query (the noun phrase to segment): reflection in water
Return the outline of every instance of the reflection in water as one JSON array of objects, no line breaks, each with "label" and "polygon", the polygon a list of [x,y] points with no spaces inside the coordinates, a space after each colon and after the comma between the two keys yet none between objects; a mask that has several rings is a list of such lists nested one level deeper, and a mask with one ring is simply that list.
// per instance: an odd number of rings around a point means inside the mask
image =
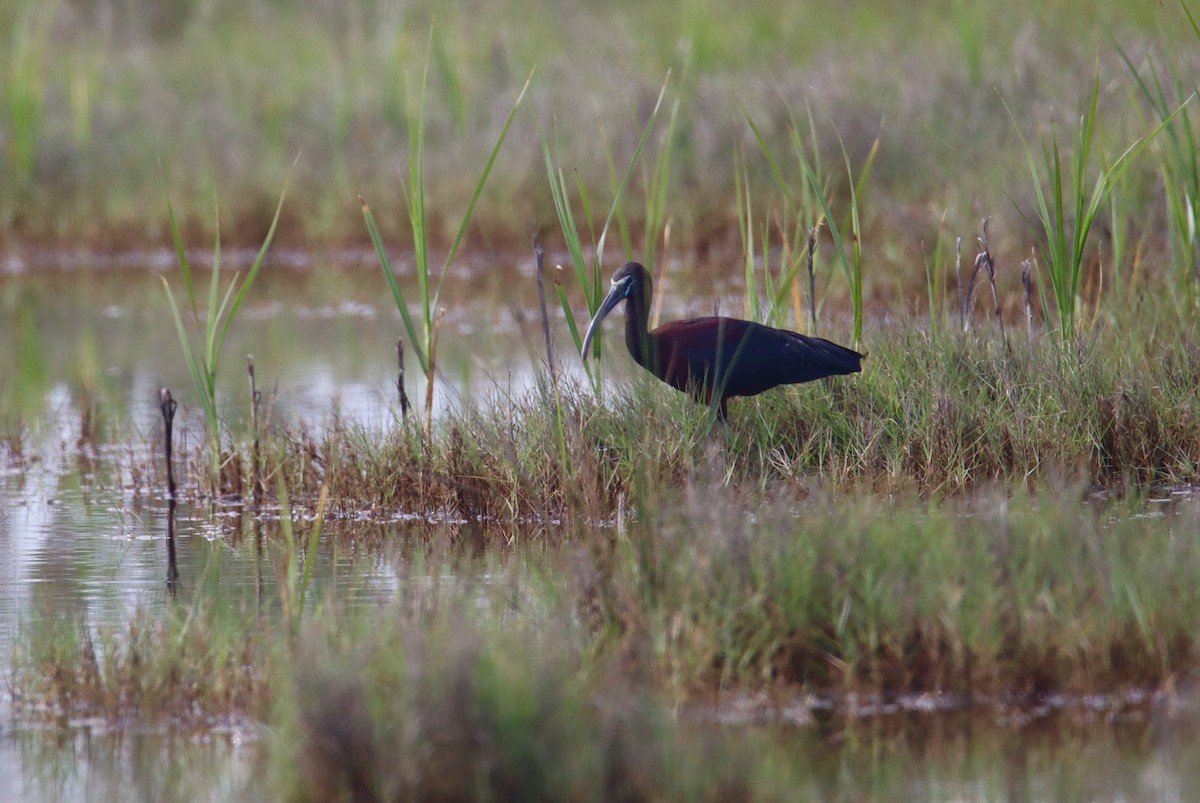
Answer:
[{"label": "reflection in water", "polygon": [[172,597],[176,595],[179,576],[177,565],[175,534],[175,520],[177,503],[173,495],[168,504],[166,541],[167,555],[167,588]]},{"label": "reflection in water", "polygon": [[[279,575],[272,566],[270,543],[279,543],[277,508],[255,516],[240,504],[198,507],[166,497],[147,498],[123,489],[117,465],[129,455],[103,454],[84,472],[59,445],[64,429],[45,427],[25,447],[38,458],[7,465],[0,475],[0,664],[6,673],[23,628],[38,622],[81,623],[93,631],[126,624],[139,608],[154,616],[166,611],[175,595],[185,600],[201,592],[231,611],[263,611],[277,603]],[[71,722],[60,728],[15,718],[8,695],[0,693],[0,801],[30,799],[109,800],[139,798],[150,800],[231,800],[250,789],[247,799],[264,799],[252,766],[261,759],[257,742],[244,746],[248,731],[182,733],[168,729],[108,728],[101,722]],[[349,607],[373,607],[393,598],[403,579],[413,577],[407,547],[434,538],[470,539],[470,525],[431,525],[418,521],[371,523],[331,520],[314,564],[311,599],[332,598]],[[493,557],[479,561],[481,578]]]},{"label": "reflection in water", "polygon": [[168,480],[168,504],[166,541],[167,553],[167,588],[171,595],[175,596],[178,577],[175,537],[176,494],[177,488],[175,479],[172,449],[174,416],[178,406],[167,388],[161,388],[160,393],[160,403],[164,426],[164,456]]},{"label": "reflection in water", "polygon": [[19,726],[0,733],[0,801],[42,800],[97,801],[220,801],[269,799],[264,780],[262,752],[252,730],[239,728],[193,733],[165,729],[153,731],[109,730],[99,724],[79,723],[70,728],[43,729]]},{"label": "reflection in water", "polygon": [[1022,712],[1010,717],[1000,708],[989,707],[954,713],[908,713],[774,729],[773,741],[795,758],[809,782],[796,799],[830,800],[871,799],[938,801],[991,800],[1034,801],[1087,800],[1168,801],[1200,800],[1200,763],[1196,762],[1200,740],[1200,716],[1196,710],[1169,713],[1163,707],[1138,708],[1119,715],[1080,704],[1034,717]]}]

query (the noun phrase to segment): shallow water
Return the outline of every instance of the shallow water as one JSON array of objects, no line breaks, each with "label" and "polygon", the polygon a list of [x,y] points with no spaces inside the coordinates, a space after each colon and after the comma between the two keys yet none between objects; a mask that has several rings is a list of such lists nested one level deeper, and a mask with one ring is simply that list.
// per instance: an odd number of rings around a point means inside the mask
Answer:
[{"label": "shallow water", "polygon": [[[7,668],[30,623],[79,622],[94,631],[123,625],[139,610],[160,616],[175,597],[186,601],[195,593],[235,610],[249,611],[278,606],[278,574],[270,544],[280,542],[278,508],[251,515],[239,504],[193,507],[181,503],[175,514],[173,572],[168,541],[169,504],[164,495],[141,496],[114,484],[117,455],[103,455],[89,463],[87,473],[52,446],[44,457],[9,466],[0,477],[0,663]],[[0,693],[0,800],[112,800],[116,799],[193,800],[265,799],[264,780],[255,772],[262,759],[257,724],[236,722],[192,730],[85,719],[60,720],[53,724],[15,713],[9,695]],[[482,545],[470,523],[433,523],[405,516],[389,523],[327,520],[325,530],[339,537],[325,539],[314,566],[312,597],[334,598],[343,606],[376,606],[394,597],[401,582],[414,582],[405,546],[439,538],[480,545],[475,551],[480,582],[488,582],[489,567],[506,558],[499,538]]]},{"label": "shallow water", "polygon": [[[88,267],[63,254],[32,261],[0,279],[0,374],[11,379],[0,387],[0,423],[18,416],[27,419],[95,406],[104,418],[141,429],[158,419],[158,388],[169,387],[186,412],[198,409],[160,276],[170,280],[177,303],[187,304],[183,283],[169,253],[137,254]],[[246,355],[254,355],[259,390],[272,401],[273,414],[289,420],[319,420],[336,408],[344,419],[376,427],[388,427],[398,416],[395,345],[405,328],[371,252],[341,252],[325,255],[281,254],[266,265],[231,328],[222,353],[218,379],[219,401],[225,419],[235,425],[245,419],[248,402]],[[454,409],[465,397],[516,395],[534,386],[536,369],[546,357],[533,261],[478,257],[445,278],[438,304],[445,310],[438,341],[435,411]],[[712,312],[714,291],[733,287],[721,274],[698,279],[690,266],[676,265],[666,274],[671,293],[662,310],[663,319]],[[571,378],[585,375],[549,278],[547,300],[557,367]],[[423,405],[426,385],[410,343],[406,355],[406,390],[414,404]],[[420,325],[416,277],[398,260],[399,280],[416,325]],[[253,254],[224,254],[221,292]],[[587,322],[586,306],[579,297],[573,307],[581,330]],[[185,310],[185,320],[198,344],[203,326]],[[197,292],[207,298],[208,273],[196,272]],[[611,342],[620,342],[620,323],[609,322]],[[628,363],[623,359],[605,368],[619,373]],[[740,308],[741,301],[728,297],[724,309]]]},{"label": "shallow water", "polygon": [[[153,270],[142,264],[119,264],[104,270],[66,270],[43,266],[0,283],[0,303],[5,313],[4,339],[13,345],[0,354],[0,368],[12,379],[0,406],[29,417],[92,404],[105,416],[137,426],[156,419],[158,388],[168,386],[185,410],[196,410],[195,396],[159,275],[169,277],[178,302],[187,304],[182,282],[176,271]],[[248,397],[246,356],[254,355],[259,390],[272,401],[274,414],[289,420],[320,418],[337,408],[348,419],[375,426],[387,425],[397,413],[395,344],[404,327],[378,270],[344,256],[340,263],[316,261],[300,267],[274,263],[264,270],[231,328],[222,353],[218,383],[222,411],[232,423],[244,420]],[[452,407],[478,383],[523,389],[531,384],[534,359],[527,344],[535,333],[541,339],[540,324],[498,298],[494,283],[484,275],[478,283],[479,296],[466,296],[460,282],[448,282],[441,300],[446,309],[439,344],[438,410]],[[418,360],[409,348],[405,383],[411,399],[424,400],[424,383]],[[198,343],[204,324],[184,315]],[[222,289],[239,266],[234,262],[223,269]],[[196,276],[200,292],[207,294],[207,274]]]},{"label": "shallow water", "polygon": [[[166,384],[187,407],[190,384],[156,273],[171,264],[155,257],[149,265],[111,264],[97,270],[41,265],[0,279],[0,373],[7,377],[0,394],[0,604],[0,665],[8,665],[23,628],[36,620],[84,621],[94,628],[122,624],[139,608],[156,615],[171,602],[217,583],[220,604],[249,609],[275,598],[277,571],[258,534],[271,541],[277,510],[258,516],[239,505],[179,507],[176,516],[176,581],[168,583],[167,502],[161,491],[131,491],[126,450],[151,446],[105,446],[104,436],[78,448],[88,403],[99,409],[95,427],[131,434],[114,442],[144,444],[158,421],[157,390]],[[683,715],[733,741],[764,735],[812,780],[798,795],[814,799],[972,800],[993,799],[1195,800],[1200,791],[1200,713],[1189,699],[1150,695],[1133,705],[1067,700],[1042,710],[1008,709],[1001,704],[860,706],[857,716],[846,717],[843,705],[805,699],[764,711],[735,700]],[[255,353],[260,390],[278,389],[274,414],[293,420],[324,421],[335,409],[344,417],[381,432],[395,421],[393,344],[402,326],[375,268],[363,256],[280,264],[264,275],[231,333],[220,381],[229,422],[239,422],[246,352]],[[6,692],[0,696],[0,800],[264,799],[262,736],[251,722],[198,730],[78,721],[52,724],[16,716]],[[465,395],[528,389],[542,354],[538,313],[513,301],[536,297],[531,272],[487,264],[467,277],[448,280],[438,404],[446,410]],[[447,536],[473,544],[472,523],[434,523],[399,515],[393,522],[329,521],[327,528],[344,530],[338,548],[323,546],[315,567],[315,587],[350,605],[377,605],[413,578],[404,545]],[[497,546],[503,539],[479,540],[478,578],[486,583],[489,566],[521,558]],[[707,312],[699,294],[687,294],[667,315]],[[416,400],[424,395],[414,360],[410,360],[408,393]],[[1146,512],[1172,527],[1170,506],[1152,502]]]}]

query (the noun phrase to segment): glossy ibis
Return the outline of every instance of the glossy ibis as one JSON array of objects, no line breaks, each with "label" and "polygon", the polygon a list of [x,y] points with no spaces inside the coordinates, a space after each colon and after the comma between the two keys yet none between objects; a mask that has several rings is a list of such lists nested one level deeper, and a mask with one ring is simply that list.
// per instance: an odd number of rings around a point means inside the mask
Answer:
[{"label": "glossy ibis", "polygon": [[583,341],[582,353],[585,359],[593,336],[608,313],[626,300],[626,345],[634,360],[661,380],[707,404],[719,397],[719,416],[725,420],[727,399],[736,396],[752,396],[779,385],[806,382],[828,376],[859,372],[864,355],[821,338],[812,337],[743,320],[724,317],[704,317],[670,322],[648,332],[648,306],[652,293],[652,278],[641,264],[629,261],[614,273],[611,290],[590,323]]}]

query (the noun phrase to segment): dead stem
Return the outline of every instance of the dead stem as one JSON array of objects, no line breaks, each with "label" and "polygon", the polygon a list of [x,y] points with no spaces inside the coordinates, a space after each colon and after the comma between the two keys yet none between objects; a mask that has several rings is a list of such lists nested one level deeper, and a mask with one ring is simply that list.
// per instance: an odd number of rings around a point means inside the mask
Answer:
[{"label": "dead stem", "polygon": [[409,408],[409,400],[406,393],[405,384],[404,348],[402,338],[398,338],[396,344],[396,350],[398,366],[398,372],[396,384],[397,388],[402,417],[402,422],[406,422]]}]

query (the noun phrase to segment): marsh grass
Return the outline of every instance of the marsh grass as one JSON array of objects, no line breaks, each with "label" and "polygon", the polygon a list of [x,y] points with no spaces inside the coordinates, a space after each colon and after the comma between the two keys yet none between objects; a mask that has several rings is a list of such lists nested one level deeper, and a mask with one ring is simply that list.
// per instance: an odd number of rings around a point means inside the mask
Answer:
[{"label": "marsh grass", "polygon": [[394,597],[380,606],[343,605],[334,586],[320,589],[293,629],[273,596],[253,612],[218,603],[213,582],[199,584],[192,599],[153,616],[142,610],[127,626],[109,630],[39,618],[24,629],[10,684],[18,711],[50,717],[99,716],[115,722],[263,722],[274,787],[292,799],[503,798],[538,799],[787,799],[795,756],[762,749],[755,735],[733,740],[702,726],[712,700],[749,694],[810,711],[830,706],[852,719],[857,699],[922,694],[1005,710],[1057,694],[1097,695],[1124,689],[1156,689],[1195,666],[1200,547],[1177,533],[1195,530],[1200,513],[1190,496],[1159,508],[1168,523],[1146,515],[1146,498],[1089,502],[1087,486],[1049,483],[1032,493],[1001,486],[966,499],[935,502],[815,488],[803,499],[789,493],[757,497],[723,483],[722,455],[710,451],[704,473],[681,491],[665,492],[637,518],[608,528],[566,528],[560,543],[497,562],[443,540],[405,544]]},{"label": "marsh grass", "polygon": [[[1187,305],[1194,306],[1200,265],[1200,234],[1197,230],[1198,206],[1200,202],[1200,158],[1197,154],[1198,142],[1189,105],[1194,104],[1195,82],[1189,83],[1174,62],[1168,61],[1163,69],[1147,58],[1145,73],[1137,67],[1125,50],[1119,49],[1120,55],[1137,86],[1140,96],[1155,118],[1164,126],[1159,144],[1150,151],[1156,157],[1163,195],[1168,214],[1167,220],[1170,232],[1171,262],[1176,268],[1175,287]],[[1188,10],[1189,20],[1195,23]]]},{"label": "marsh grass", "polygon": [[[648,640],[666,660],[669,681],[690,689],[781,682],[815,689],[868,690],[896,693],[939,691],[965,695],[1030,694],[1158,684],[1193,664],[1196,644],[1190,630],[1195,592],[1187,578],[1200,560],[1193,543],[1180,543],[1154,518],[1131,516],[1144,502],[1086,505],[1082,487],[1050,492],[1075,502],[1052,503],[1048,497],[998,491],[958,502],[917,507],[876,497],[834,498],[817,489],[798,512],[789,504],[759,506],[753,518],[737,497],[698,489],[689,495],[681,517],[669,516],[634,530],[614,548],[615,572],[641,604],[634,607]],[[1198,512],[1186,501],[1178,523],[1186,528]],[[609,615],[628,619],[615,604]]]},{"label": "marsh grass", "polygon": [[[705,739],[679,732],[645,687],[630,682],[621,668],[590,664],[580,673],[580,646],[569,625],[552,620],[540,635],[524,623],[489,628],[454,602],[419,627],[413,616],[401,614],[399,624],[365,629],[360,621],[343,634],[321,626],[311,627],[296,664],[292,688],[288,689],[288,738],[275,742],[275,762],[284,788],[292,788],[301,800],[331,799],[350,793],[356,799],[462,799],[581,800],[718,799],[746,786],[749,757],[737,750],[705,749]],[[297,779],[293,768],[305,768]]]},{"label": "marsh grass", "polygon": [[[855,346],[861,345],[863,330],[862,219],[860,207],[881,143],[880,135],[876,137],[856,175],[844,142],[838,133],[837,138],[848,181],[849,195],[844,216],[834,216],[830,177],[825,174],[813,117],[808,111],[808,140],[794,119],[788,126],[789,140],[801,174],[798,181],[786,176],[759,126],[743,112],[777,188],[784,196],[784,219],[788,222],[779,228],[784,253],[789,255],[777,281],[772,284],[770,270],[765,270],[770,316],[777,317],[785,294],[793,293],[802,258],[809,257],[810,326],[815,334],[818,312],[822,304],[816,300],[815,267],[812,263],[814,239],[821,230],[827,230],[833,247],[833,262],[838,265],[845,280],[853,316],[853,341]],[[753,281],[754,251],[750,184],[743,157],[738,206],[744,209],[743,240],[747,264],[747,287],[755,319],[764,320]],[[770,241],[768,228],[763,227],[762,242],[764,269],[769,266]],[[809,244],[807,251],[802,246],[806,234]]]},{"label": "marsh grass", "polygon": [[[571,184],[562,167],[556,163],[555,153],[545,132],[541,132],[542,152],[556,215],[571,261],[576,281],[584,297],[589,319],[594,316],[603,299],[604,254],[611,227],[616,223],[624,241],[627,259],[634,259],[628,221],[624,205],[625,195],[653,132],[670,80],[669,72],[646,121],[640,128],[637,143],[628,163],[618,180],[611,149],[605,148],[609,170],[611,202],[603,222],[598,231],[592,209],[592,195],[578,167],[573,169],[579,208],[578,216],[572,199]],[[664,145],[653,166],[644,171],[647,223],[665,224],[665,195],[668,183],[674,129],[678,107],[677,102],[673,107]],[[583,335],[572,304],[572,296],[561,282],[556,282],[556,291],[576,352],[581,352]],[[600,362],[603,334],[598,331],[593,351],[594,361],[584,360],[597,393],[601,386]],[[645,233],[646,243],[644,260],[652,260],[645,266],[653,272],[659,231],[648,227]],[[580,231],[581,224],[585,228],[591,240],[589,260]]]},{"label": "marsh grass", "polygon": [[[430,262],[431,238],[427,223],[427,191],[425,179],[425,139],[426,95],[430,57],[428,52],[417,92],[408,120],[408,212],[413,239],[414,263],[420,294],[421,330],[415,327],[375,219],[365,199],[360,194],[359,199],[368,231],[386,281],[426,380],[426,432],[430,426],[435,382],[437,329],[441,311],[438,304],[442,284],[469,227],[474,211],[532,79],[532,73],[518,94],[488,155],[440,270],[434,278]],[[431,26],[429,49],[434,50],[434,30]]]},{"label": "marsh grass", "polygon": [[32,624],[24,647],[13,653],[14,705],[26,712],[39,712],[50,717],[99,716],[114,722],[153,719],[172,720],[181,725],[211,725],[231,717],[264,718],[269,710],[270,695],[263,672],[266,651],[277,648],[266,623],[224,612],[209,596],[214,590],[209,586],[188,604],[171,607],[163,617],[153,617],[141,609],[122,627],[93,628],[82,622],[49,618]]},{"label": "marsh grass", "polygon": [[[236,273],[222,296],[220,295],[221,243],[219,230],[215,241],[207,302],[204,315],[203,347],[196,353],[169,282],[165,276],[160,276],[168,300],[183,354],[200,406],[204,413],[208,436],[212,446],[212,464],[214,476],[219,472],[221,432],[217,404],[217,374],[226,336],[257,277],[275,234],[287,189],[285,184],[268,231],[244,278]],[[180,269],[193,319],[198,321],[201,316],[190,264],[172,204],[167,198],[168,217]],[[214,207],[214,216],[219,220],[219,212]]]},{"label": "marsh grass", "polygon": [[[606,186],[609,167],[596,133],[604,120],[618,161],[625,159],[630,140],[610,124],[633,107],[646,108],[668,68],[679,76],[680,112],[671,165],[673,250],[737,247],[731,145],[746,138],[732,97],[753,114],[774,150],[786,149],[788,121],[778,108],[827,107],[856,164],[874,139],[878,120],[922,120],[973,158],[1020,164],[1015,141],[985,119],[978,85],[998,85],[1007,97],[1027,99],[1034,127],[1075,99],[1101,53],[1102,81],[1128,80],[1111,47],[1114,40],[1133,51],[1152,37],[1185,68],[1194,39],[1175,9],[1151,2],[1085,4],[1071,0],[1032,28],[982,2],[916,10],[869,4],[849,13],[827,0],[812,8],[783,8],[758,0],[734,21],[715,20],[694,2],[683,9],[649,8],[624,0],[596,9],[572,8],[550,19],[526,0],[510,0],[470,11],[424,0],[399,7],[357,7],[342,16],[317,7],[219,1],[209,8],[183,2],[145,16],[122,6],[104,23],[93,9],[20,0],[5,5],[6,55],[32,51],[45,31],[33,77],[41,88],[41,119],[34,142],[32,193],[10,180],[0,185],[4,243],[74,246],[82,242],[117,250],[162,244],[165,228],[153,213],[162,183],[152,155],[185,154],[171,163],[170,177],[180,208],[200,208],[212,183],[228,189],[235,219],[268,220],[291,153],[306,153],[296,179],[304,189],[283,225],[289,237],[339,246],[359,242],[361,211],[352,198],[362,193],[376,210],[398,208],[407,193],[395,178],[404,165],[412,110],[399,76],[418,73],[429,60],[430,91],[447,102],[430,109],[429,171],[439,176],[438,204],[463,209],[473,192],[472,178],[453,169],[493,145],[500,118],[494,99],[514,97],[535,63],[541,76],[528,96],[544,118],[558,116],[557,144],[570,153],[589,187]],[[871,204],[890,242],[951,206],[954,218],[996,213],[986,183],[946,159],[931,138],[902,124],[884,137]],[[481,201],[476,240],[522,249],[532,222],[553,219],[553,206],[536,169],[540,143],[519,127],[492,180],[507,191]],[[410,227],[403,216],[378,221],[389,243],[407,239]],[[752,175],[760,220],[768,218],[770,176]],[[1107,109],[1104,123],[1125,132],[1133,124],[1129,108]],[[430,233],[441,248],[449,244],[455,231],[434,215]],[[571,58],[545,58],[546,41],[572,41]],[[212,236],[212,221],[198,217],[183,222],[199,237]],[[229,243],[259,236],[257,227],[227,232]],[[648,207],[629,207],[630,231],[636,232]],[[610,31],[602,40],[572,36],[584,28]],[[810,23],[814,13],[830,17],[818,33]],[[432,47],[424,35],[436,17]],[[897,92],[896,65],[907,78]]]},{"label": "marsh grass", "polygon": [[[647,494],[668,492],[701,478],[714,453],[720,457],[724,482],[747,489],[792,488],[801,493],[814,484],[915,492],[932,497],[960,494],[994,483],[1032,484],[1059,475],[1117,490],[1195,482],[1200,475],[1200,414],[1194,389],[1200,380],[1200,350],[1193,325],[1167,309],[1129,310],[1124,326],[1101,332],[1069,359],[1040,340],[1014,339],[1008,345],[987,325],[970,332],[930,332],[914,325],[873,335],[867,372],[851,378],[780,389],[731,404],[729,426],[714,426],[704,408],[639,371],[601,400],[566,376],[523,391],[486,394],[435,421],[430,438],[413,428],[394,427],[383,433],[339,420],[315,427],[277,423],[262,441],[261,474],[285,485],[293,502],[313,510],[327,485],[329,511],[417,512],[508,521],[525,517],[546,521],[569,515],[608,520]],[[235,471],[219,489],[207,481],[208,446],[198,442],[185,457],[181,481],[187,494],[253,494],[251,472]],[[249,465],[254,445],[245,442],[231,450]]]},{"label": "marsh grass", "polygon": [[[1043,159],[1040,167],[1019,128],[1018,133],[1033,183],[1037,227],[1041,233],[1040,250],[1045,260],[1050,292],[1041,295],[1046,320],[1056,322],[1060,342],[1066,345],[1074,344],[1082,329],[1078,317],[1086,304],[1081,295],[1090,233],[1111,194],[1136,157],[1182,113],[1188,100],[1168,112],[1152,131],[1137,139],[1113,160],[1102,158],[1099,170],[1093,170],[1093,144],[1097,127],[1100,80],[1098,67],[1092,82],[1090,98],[1075,128],[1069,166],[1065,166],[1056,131],[1043,147]],[[1017,121],[1005,102],[1014,126]],[[1089,190],[1093,172],[1097,176]],[[1034,221],[1027,219],[1033,229]]]}]

